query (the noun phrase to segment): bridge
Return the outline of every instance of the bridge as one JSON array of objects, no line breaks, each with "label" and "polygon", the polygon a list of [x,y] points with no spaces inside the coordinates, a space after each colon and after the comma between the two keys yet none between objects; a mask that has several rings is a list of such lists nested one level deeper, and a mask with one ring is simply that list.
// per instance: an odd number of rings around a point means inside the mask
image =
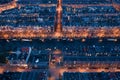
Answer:
[{"label": "bridge", "polygon": [[3,11],[14,8],[18,7],[17,6],[16,0],[14,0],[10,2],[5,4],[0,5],[0,13]]}]

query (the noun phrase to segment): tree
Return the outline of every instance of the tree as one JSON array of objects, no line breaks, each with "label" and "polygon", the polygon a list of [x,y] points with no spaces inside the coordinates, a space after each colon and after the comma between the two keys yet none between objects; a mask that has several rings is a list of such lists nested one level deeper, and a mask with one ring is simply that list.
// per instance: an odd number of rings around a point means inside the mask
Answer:
[{"label": "tree", "polygon": [[6,58],[7,54],[8,53],[0,53],[0,63],[7,63],[8,61]]}]

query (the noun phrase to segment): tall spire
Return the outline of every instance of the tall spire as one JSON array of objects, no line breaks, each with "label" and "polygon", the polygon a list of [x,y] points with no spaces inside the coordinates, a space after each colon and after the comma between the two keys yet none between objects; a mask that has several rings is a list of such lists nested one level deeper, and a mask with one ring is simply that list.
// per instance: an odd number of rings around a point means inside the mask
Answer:
[{"label": "tall spire", "polygon": [[55,21],[54,32],[58,32],[61,33],[62,31],[62,0],[58,0],[57,2],[56,15]]}]

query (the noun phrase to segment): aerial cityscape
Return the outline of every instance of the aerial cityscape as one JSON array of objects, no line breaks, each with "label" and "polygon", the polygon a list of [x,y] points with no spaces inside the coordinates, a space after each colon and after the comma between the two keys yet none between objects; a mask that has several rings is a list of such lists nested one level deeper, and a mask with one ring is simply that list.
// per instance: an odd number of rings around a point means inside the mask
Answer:
[{"label": "aerial cityscape", "polygon": [[120,80],[120,0],[0,0],[0,80]]}]

